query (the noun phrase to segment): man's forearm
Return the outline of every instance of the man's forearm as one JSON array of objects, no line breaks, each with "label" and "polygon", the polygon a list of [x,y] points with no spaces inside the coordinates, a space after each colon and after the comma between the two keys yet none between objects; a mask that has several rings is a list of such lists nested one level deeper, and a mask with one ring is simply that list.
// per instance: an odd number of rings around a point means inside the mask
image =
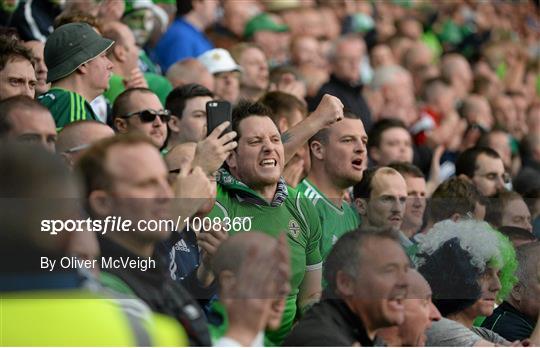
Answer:
[{"label": "man's forearm", "polygon": [[316,118],[308,117],[290,129],[284,133],[283,133],[281,138],[284,147],[285,157],[285,164],[289,162],[293,157],[297,151],[298,151],[307,143],[310,138],[316,134],[319,130],[323,128],[320,123]]}]

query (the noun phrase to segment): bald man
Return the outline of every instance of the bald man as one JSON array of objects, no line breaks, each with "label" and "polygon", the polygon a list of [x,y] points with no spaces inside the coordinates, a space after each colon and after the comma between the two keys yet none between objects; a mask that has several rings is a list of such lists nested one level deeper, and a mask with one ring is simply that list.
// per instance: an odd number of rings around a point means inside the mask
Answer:
[{"label": "bald man", "polygon": [[200,61],[194,58],[188,58],[177,62],[168,69],[166,76],[174,88],[183,86],[188,84],[195,83],[203,86],[210,90],[214,90],[214,77]]},{"label": "bald man", "polygon": [[482,127],[487,130],[491,129],[494,124],[494,120],[490,105],[487,99],[483,96],[474,94],[468,96],[464,99],[461,112],[463,117],[471,124],[476,124]]},{"label": "bald man", "polygon": [[56,144],[56,152],[65,158],[65,160],[69,166],[73,167],[78,160],[91,145],[105,138],[114,136],[114,132],[112,128],[100,122],[91,120],[89,121],[80,121],[68,124],[59,132]]},{"label": "bald man", "polygon": [[221,245],[213,259],[212,268],[220,287],[220,302],[213,305],[212,311],[216,311],[220,307],[224,305],[226,311],[220,311],[223,320],[220,324],[211,326],[210,331],[216,346],[264,346],[263,342],[265,329],[275,330],[280,327],[282,314],[285,308],[285,298],[290,289],[288,281],[290,275],[288,248],[284,233],[278,239],[260,232],[242,232],[231,237]]},{"label": "bald man", "polygon": [[430,286],[421,274],[414,269],[410,269],[407,274],[408,288],[408,293],[407,297],[403,302],[405,314],[405,321],[400,325],[382,329],[378,331],[377,337],[382,339],[387,346],[425,346],[426,340],[426,336],[425,331],[430,328],[433,321],[438,321],[442,316],[432,302],[432,294]]},{"label": "bald man", "polygon": [[446,80],[450,84],[459,100],[461,100],[466,97],[473,87],[473,74],[469,63],[462,55],[455,53],[451,53],[443,56],[441,64],[441,72],[442,78]]},{"label": "bald man", "polygon": [[104,95],[111,105],[124,90],[132,88],[148,88],[158,96],[162,104],[164,104],[167,96],[173,88],[165,77],[151,73],[143,73],[138,66],[139,55],[140,49],[137,45],[135,37],[133,33],[129,27],[120,21],[109,21],[104,24],[103,29],[103,36],[116,42],[107,52],[107,56],[113,64],[112,73],[109,83],[109,88],[105,91]]}]

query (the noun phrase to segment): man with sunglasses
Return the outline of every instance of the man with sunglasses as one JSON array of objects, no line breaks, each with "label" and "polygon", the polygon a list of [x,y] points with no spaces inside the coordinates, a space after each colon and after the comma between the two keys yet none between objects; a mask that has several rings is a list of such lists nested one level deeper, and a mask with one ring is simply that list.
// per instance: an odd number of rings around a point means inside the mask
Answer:
[{"label": "man with sunglasses", "polygon": [[85,23],[71,23],[58,27],[49,37],[45,45],[44,54],[45,62],[48,68],[47,83],[52,83],[51,88],[47,93],[38,97],[38,101],[49,109],[55,120],[57,128],[61,128],[70,123],[82,120],[99,120],[90,103],[107,89],[112,71],[113,65],[106,55],[106,51],[113,45],[114,41],[103,38],[89,25]]},{"label": "man with sunglasses", "polygon": [[171,115],[169,110],[164,109],[157,95],[147,88],[133,88],[125,91],[118,96],[114,103],[112,111],[113,115],[113,124],[118,133],[125,133],[138,132],[148,136],[159,149],[163,148],[168,135],[167,123],[170,119]]}]

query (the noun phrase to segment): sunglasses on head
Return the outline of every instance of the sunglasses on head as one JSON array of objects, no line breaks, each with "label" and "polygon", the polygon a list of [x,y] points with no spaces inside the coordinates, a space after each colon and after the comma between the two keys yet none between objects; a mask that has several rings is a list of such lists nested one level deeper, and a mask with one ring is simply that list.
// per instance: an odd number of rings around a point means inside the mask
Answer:
[{"label": "sunglasses on head", "polygon": [[165,123],[169,121],[171,117],[171,113],[169,110],[165,109],[157,111],[152,109],[145,109],[147,110],[138,111],[127,114],[123,116],[120,117],[123,118],[129,118],[133,116],[138,115],[140,119],[143,123],[150,123],[155,121],[156,117],[160,117],[161,121]]}]

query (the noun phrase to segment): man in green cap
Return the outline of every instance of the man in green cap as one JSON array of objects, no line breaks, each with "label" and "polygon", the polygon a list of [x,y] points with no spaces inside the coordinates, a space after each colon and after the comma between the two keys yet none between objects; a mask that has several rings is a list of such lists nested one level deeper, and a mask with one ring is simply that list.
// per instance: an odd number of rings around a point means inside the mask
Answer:
[{"label": "man in green cap", "polygon": [[108,88],[109,80],[111,76],[113,65],[106,55],[106,51],[113,45],[114,41],[102,37],[89,25],[85,23],[70,23],[57,28],[49,37],[46,43],[44,52],[45,62],[48,68],[47,82],[53,83],[48,93],[40,96],[38,100],[50,110],[55,120],[57,128],[61,128],[70,123],[82,120],[99,120],[89,103],[104,92]]},{"label": "man in green cap", "polygon": [[247,23],[244,32],[244,37],[262,48],[268,59],[270,67],[272,67],[284,64],[288,58],[290,43],[290,35],[288,26],[280,22],[283,20],[277,15],[266,13],[261,13],[251,18]]}]

